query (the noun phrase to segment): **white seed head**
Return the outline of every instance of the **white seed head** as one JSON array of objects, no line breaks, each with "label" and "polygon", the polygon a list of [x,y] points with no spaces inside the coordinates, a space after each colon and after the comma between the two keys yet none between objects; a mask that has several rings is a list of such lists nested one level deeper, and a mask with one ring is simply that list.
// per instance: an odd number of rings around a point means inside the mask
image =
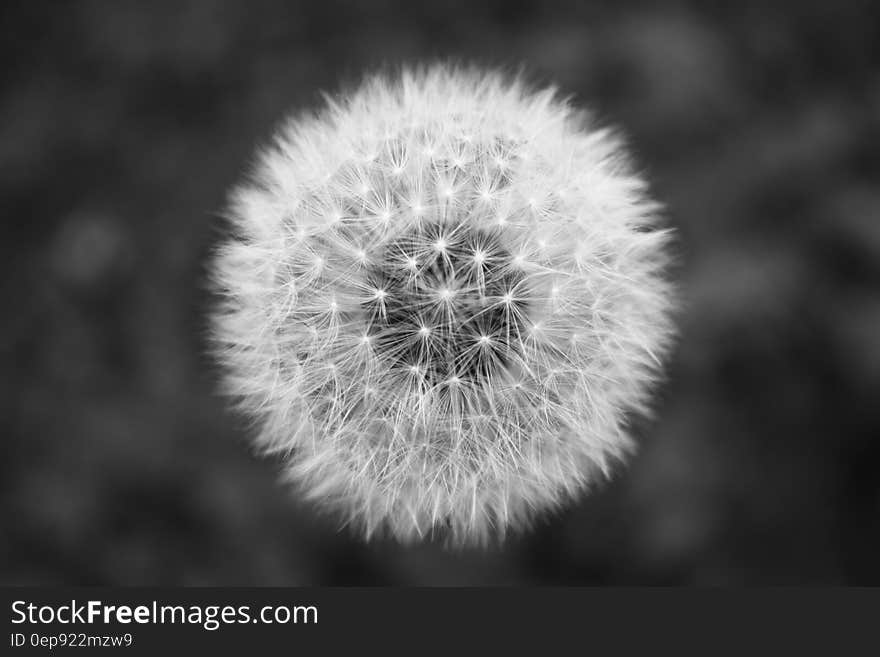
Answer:
[{"label": "white seed head", "polygon": [[220,246],[212,269],[222,297],[213,317],[215,352],[225,369],[226,388],[257,423],[256,443],[266,451],[285,455],[285,473],[305,495],[336,510],[368,537],[385,531],[404,541],[441,533],[454,543],[478,543],[527,526],[531,520],[600,481],[633,447],[627,428],[633,413],[646,413],[650,390],[672,338],[672,288],[667,276],[669,235],[658,219],[658,206],[646,196],[646,183],[631,171],[619,141],[606,130],[598,130],[551,89],[536,91],[498,74],[437,66],[392,77],[373,76],[352,93],[331,101],[317,117],[292,119],[263,153],[251,180],[235,190],[230,210],[234,233]]}]

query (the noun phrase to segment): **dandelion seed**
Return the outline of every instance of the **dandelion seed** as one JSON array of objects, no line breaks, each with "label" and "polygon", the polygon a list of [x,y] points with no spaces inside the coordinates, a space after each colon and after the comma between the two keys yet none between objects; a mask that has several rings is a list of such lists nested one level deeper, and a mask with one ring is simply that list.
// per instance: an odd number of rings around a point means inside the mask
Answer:
[{"label": "dandelion seed", "polygon": [[668,237],[642,179],[626,166],[627,155],[611,132],[594,129],[584,116],[550,90],[534,90],[498,74],[436,66],[394,78],[374,76],[312,120],[290,124],[262,154],[253,179],[237,189],[229,212],[236,229],[214,259],[213,272],[222,300],[213,316],[215,354],[227,371],[227,390],[257,423],[256,444],[285,456],[285,470],[302,494],[336,510],[367,537],[383,531],[405,541],[443,534],[451,543],[482,543],[521,528],[601,480],[633,448],[627,429],[632,413],[647,413],[651,389],[672,340],[672,286],[666,274]]}]

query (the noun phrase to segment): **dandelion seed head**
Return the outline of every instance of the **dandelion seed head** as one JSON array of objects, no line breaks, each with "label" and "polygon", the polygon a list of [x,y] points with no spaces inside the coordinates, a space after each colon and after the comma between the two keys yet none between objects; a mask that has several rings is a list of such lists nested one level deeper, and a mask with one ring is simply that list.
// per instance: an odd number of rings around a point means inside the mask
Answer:
[{"label": "dandelion seed head", "polygon": [[385,532],[405,541],[441,534],[454,543],[480,543],[529,526],[533,519],[585,491],[631,452],[630,418],[649,410],[650,392],[672,340],[672,286],[668,279],[668,237],[642,179],[630,171],[620,142],[550,90],[536,90],[499,74],[437,66],[393,76],[369,76],[359,88],[330,102],[319,116],[289,122],[263,152],[252,178],[234,191],[229,214],[236,230],[219,248],[212,267],[220,299],[213,316],[215,354],[225,368],[227,390],[257,423],[256,442],[264,451],[284,454],[286,475],[303,494],[331,508],[368,537]]}]

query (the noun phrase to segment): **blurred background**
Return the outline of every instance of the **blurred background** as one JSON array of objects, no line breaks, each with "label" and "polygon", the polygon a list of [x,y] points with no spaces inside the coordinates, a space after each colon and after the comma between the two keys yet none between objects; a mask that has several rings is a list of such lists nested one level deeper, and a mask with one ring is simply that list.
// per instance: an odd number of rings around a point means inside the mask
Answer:
[{"label": "blurred background", "polygon": [[[0,510],[0,581],[4,584],[472,585],[493,584],[880,584],[880,14],[877,3],[816,1],[687,3],[494,1],[394,2],[200,2],[5,2],[0,10],[0,251],[2,255],[0,343]],[[436,544],[362,543],[277,484],[278,464],[252,455],[245,423],[227,411],[205,350],[206,259],[215,243],[226,194],[288,111],[318,106],[321,90],[334,91],[372,67],[437,57],[525,68],[536,82],[553,82],[627,133],[634,152],[679,233],[682,266],[678,273],[687,303],[667,383],[659,389],[656,420],[639,424],[641,452],[601,490],[538,524],[534,531],[491,549],[448,552]]]}]

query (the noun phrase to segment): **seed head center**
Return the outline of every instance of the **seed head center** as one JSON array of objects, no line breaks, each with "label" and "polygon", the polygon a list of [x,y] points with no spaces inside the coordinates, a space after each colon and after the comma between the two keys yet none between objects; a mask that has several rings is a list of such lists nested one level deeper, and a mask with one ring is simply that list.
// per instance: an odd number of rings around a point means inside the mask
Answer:
[{"label": "seed head center", "polygon": [[[522,334],[524,327],[519,325],[524,312],[511,312],[511,304],[525,306],[525,301],[512,297],[508,292],[521,284],[524,275],[511,265],[513,257],[501,244],[499,234],[462,225],[452,230],[437,225],[425,224],[389,242],[381,253],[366,268],[368,283],[374,289],[384,291],[363,303],[368,335],[372,336],[376,354],[402,370],[418,371],[430,385],[451,381],[479,382],[493,376],[518,353],[514,337]],[[499,304],[497,300],[506,296],[507,304]]]}]

